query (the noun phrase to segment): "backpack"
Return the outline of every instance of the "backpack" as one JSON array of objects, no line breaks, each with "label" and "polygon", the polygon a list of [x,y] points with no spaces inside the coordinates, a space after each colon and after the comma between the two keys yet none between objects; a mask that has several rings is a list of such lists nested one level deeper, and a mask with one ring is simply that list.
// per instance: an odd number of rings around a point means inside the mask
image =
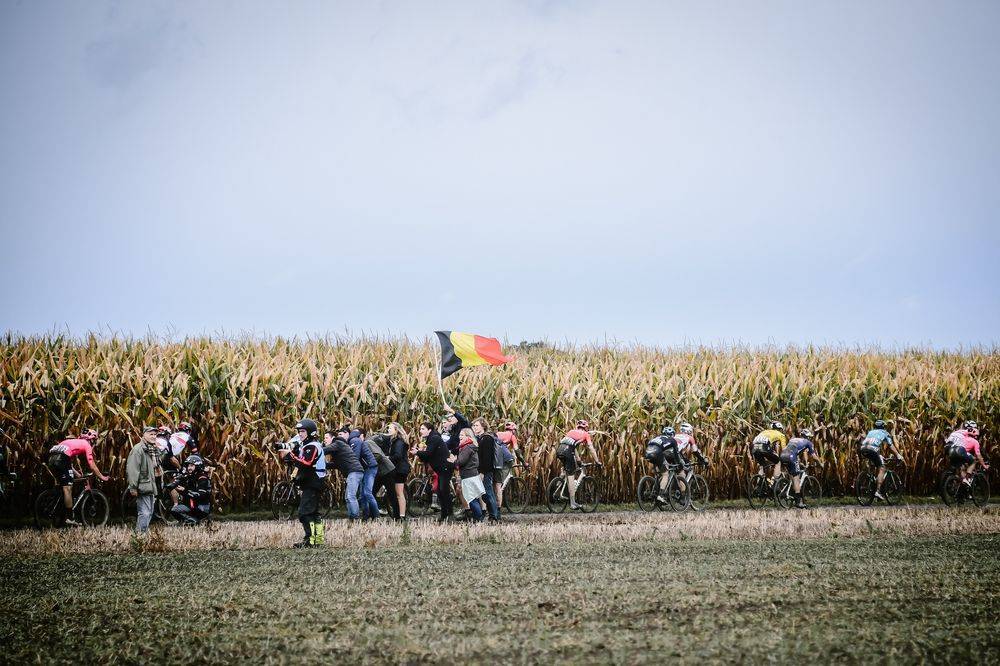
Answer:
[{"label": "backpack", "polygon": [[494,456],[493,467],[497,470],[502,469],[505,463],[505,459],[504,452],[508,449],[496,435],[491,435],[494,440]]}]

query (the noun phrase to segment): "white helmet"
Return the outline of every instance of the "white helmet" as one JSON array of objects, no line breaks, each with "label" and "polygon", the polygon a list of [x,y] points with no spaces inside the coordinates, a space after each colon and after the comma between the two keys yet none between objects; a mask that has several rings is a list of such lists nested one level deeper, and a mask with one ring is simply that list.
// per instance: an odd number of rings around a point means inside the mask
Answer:
[{"label": "white helmet", "polygon": [[680,426],[680,432],[684,434],[693,434],[694,429],[692,425],[687,422],[683,422]]}]

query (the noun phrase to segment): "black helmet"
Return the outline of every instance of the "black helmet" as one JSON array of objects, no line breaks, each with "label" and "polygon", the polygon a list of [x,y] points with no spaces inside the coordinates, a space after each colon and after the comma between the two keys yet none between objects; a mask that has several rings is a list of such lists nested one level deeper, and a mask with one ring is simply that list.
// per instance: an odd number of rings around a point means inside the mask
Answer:
[{"label": "black helmet", "polygon": [[799,430],[800,437],[807,438],[812,438],[814,435],[812,428],[804,427]]},{"label": "black helmet", "polygon": [[675,435],[675,429],[671,426],[665,426],[662,431],[662,435],[666,436],[671,437]]},{"label": "black helmet", "polygon": [[193,465],[197,467],[203,467],[205,463],[202,457],[196,454],[192,454],[186,458],[184,462],[184,466]]},{"label": "black helmet", "polygon": [[305,430],[308,437],[314,437],[318,430],[317,424],[312,419],[303,419],[295,424],[295,430]]},{"label": "black helmet", "polygon": [[775,420],[769,423],[769,428],[780,432],[784,432],[785,428],[784,424],[779,421]]},{"label": "black helmet", "polygon": [[968,420],[963,423],[962,429],[966,430],[978,430],[978,423],[973,420]]},{"label": "black helmet", "polygon": [[883,419],[879,419],[875,421],[874,426],[875,429],[883,429],[883,431],[886,427],[886,423]]}]

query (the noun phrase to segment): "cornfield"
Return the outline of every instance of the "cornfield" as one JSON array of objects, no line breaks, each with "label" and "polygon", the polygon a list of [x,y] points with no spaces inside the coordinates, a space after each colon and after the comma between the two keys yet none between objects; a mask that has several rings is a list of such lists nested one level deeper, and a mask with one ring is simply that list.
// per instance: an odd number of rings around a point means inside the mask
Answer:
[{"label": "cornfield", "polygon": [[[536,501],[557,466],[553,446],[578,417],[590,420],[601,460],[604,501],[632,501],[637,480],[648,468],[642,457],[645,442],[665,424],[690,421],[712,465],[706,475],[715,497],[739,497],[751,468],[745,446],[769,419],[779,419],[792,429],[810,425],[826,467],[818,472],[827,494],[849,493],[859,466],[854,447],[876,416],[888,420],[906,459],[904,479],[910,493],[930,493],[940,468],[943,437],[966,418],[979,420],[987,451],[1000,418],[1000,357],[994,349],[963,352],[850,350],[807,348],[654,350],[645,348],[587,347],[567,350],[529,344],[513,350],[517,361],[501,368],[469,368],[445,380],[449,402],[470,417],[482,416],[492,424],[516,421],[529,465],[528,482]],[[111,490],[123,490],[125,458],[144,425],[192,420],[205,454],[219,465],[215,473],[218,505],[237,508],[265,501],[272,485],[285,475],[268,444],[289,437],[295,420],[308,416],[326,427],[347,422],[373,430],[397,420],[412,433],[422,420],[438,421],[443,413],[436,380],[437,344],[432,341],[327,338],[315,340],[191,339],[180,342],[110,338],[23,337],[7,334],[0,344],[0,424],[25,496],[52,482],[43,466],[48,446],[88,425],[103,433],[96,451],[100,468],[116,480]]]}]

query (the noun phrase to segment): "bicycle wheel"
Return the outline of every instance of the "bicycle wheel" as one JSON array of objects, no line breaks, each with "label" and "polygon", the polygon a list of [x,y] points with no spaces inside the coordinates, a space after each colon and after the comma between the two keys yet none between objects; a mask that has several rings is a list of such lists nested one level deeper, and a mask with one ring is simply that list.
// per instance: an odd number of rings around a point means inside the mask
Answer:
[{"label": "bicycle wheel", "polygon": [[972,500],[976,507],[981,507],[986,506],[990,498],[990,489],[985,476],[981,474],[977,474],[972,480],[971,495]]},{"label": "bicycle wheel", "polygon": [[950,506],[954,506],[960,503],[960,494],[962,490],[962,482],[959,474],[950,474],[944,481],[941,494],[946,505]]},{"label": "bicycle wheel", "polygon": [[749,505],[754,509],[764,508],[769,501],[773,499],[773,490],[766,476],[759,474],[755,474],[749,479],[747,487],[747,497]]},{"label": "bicycle wheel", "polygon": [[861,506],[869,506],[873,503],[878,481],[868,472],[863,472],[858,474],[855,483],[856,494],[858,501]]},{"label": "bicycle wheel", "polygon": [[122,523],[126,525],[130,524],[134,525],[137,517],[137,502],[136,500],[127,489],[122,494],[120,504],[120,514]]},{"label": "bicycle wheel", "polygon": [[427,515],[430,511],[432,500],[431,487],[427,480],[423,478],[414,478],[406,484],[409,496],[407,508],[407,514],[416,517]]},{"label": "bicycle wheel", "polygon": [[523,479],[516,477],[511,477],[506,487],[503,491],[503,508],[510,512],[519,514],[524,512],[527,505],[527,487]]},{"label": "bicycle wheel", "polygon": [[546,490],[546,506],[551,513],[562,513],[568,505],[568,495],[566,494],[565,481],[562,476],[557,476],[550,481]]},{"label": "bicycle wheel", "polygon": [[683,511],[687,509],[690,503],[689,485],[685,484],[685,490],[681,492],[679,478],[675,475],[671,475],[667,488],[667,496],[670,507],[673,511]]},{"label": "bicycle wheel", "polygon": [[707,506],[709,499],[709,490],[707,482],[701,475],[695,474],[689,481],[689,505],[693,510],[698,511],[704,510]]},{"label": "bicycle wheel", "polygon": [[818,503],[822,496],[822,491],[820,483],[814,476],[806,476],[801,485],[801,490],[804,502],[810,505],[814,506]]},{"label": "bicycle wheel", "polygon": [[657,480],[650,476],[644,476],[639,480],[636,493],[637,503],[640,510],[647,512],[653,512],[656,508],[656,501],[658,490]]},{"label": "bicycle wheel", "polygon": [[902,500],[903,483],[898,474],[891,470],[888,470],[884,479],[882,488],[882,492],[886,499],[887,504],[892,505],[899,504]]},{"label": "bicycle wheel", "polygon": [[103,526],[107,523],[110,513],[110,503],[107,497],[99,490],[93,489],[91,490],[85,490],[79,506],[79,511],[82,523],[89,527],[99,527]]},{"label": "bicycle wheel", "polygon": [[583,513],[591,513],[595,512],[599,504],[600,496],[599,486],[596,480],[592,477],[584,477],[579,484],[575,494],[577,503],[582,509]]},{"label": "bicycle wheel", "polygon": [[328,484],[324,484],[324,488],[320,495],[319,502],[319,513],[322,518],[328,518],[336,504],[335,496],[332,487]]},{"label": "bicycle wheel", "polygon": [[63,502],[63,494],[61,488],[52,488],[41,493],[36,499],[34,509],[34,517],[36,526],[41,529],[62,526],[65,520],[65,508]]},{"label": "bicycle wheel", "polygon": [[776,504],[785,509],[792,507],[794,503],[794,498],[791,493],[791,482],[789,478],[782,476],[774,483],[773,491]]},{"label": "bicycle wheel", "polygon": [[273,518],[278,519],[286,519],[292,516],[297,508],[298,504],[298,495],[292,481],[282,481],[275,485],[271,495],[271,509]]}]

